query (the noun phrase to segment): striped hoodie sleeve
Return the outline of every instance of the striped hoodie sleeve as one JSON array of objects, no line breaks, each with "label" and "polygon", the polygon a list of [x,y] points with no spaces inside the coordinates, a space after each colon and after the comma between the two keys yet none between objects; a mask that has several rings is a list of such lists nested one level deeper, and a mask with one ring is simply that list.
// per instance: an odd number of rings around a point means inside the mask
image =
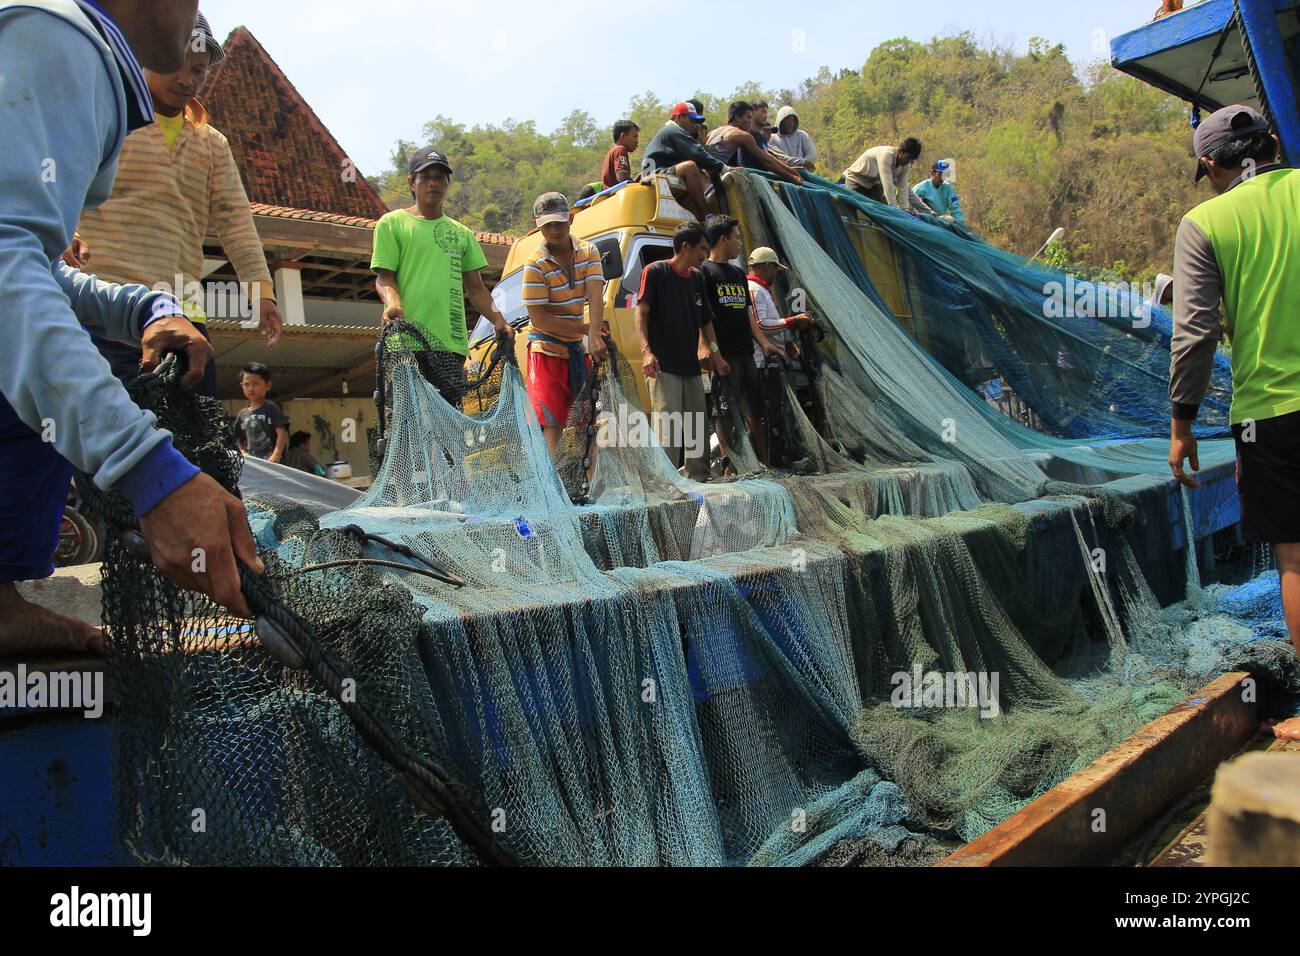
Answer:
[{"label": "striped hoodie sleeve", "polygon": [[241,282],[250,285],[249,301],[255,303],[261,299],[275,299],[274,285],[266,262],[262,243],[256,229],[245,190],[226,136],[209,129],[213,139],[209,217],[223,248]]}]

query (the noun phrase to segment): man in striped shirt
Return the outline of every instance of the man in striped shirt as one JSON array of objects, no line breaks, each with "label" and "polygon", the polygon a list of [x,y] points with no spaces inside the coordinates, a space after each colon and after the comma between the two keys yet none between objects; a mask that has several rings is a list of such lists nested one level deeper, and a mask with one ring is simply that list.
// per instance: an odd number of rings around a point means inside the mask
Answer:
[{"label": "man in striped shirt", "polygon": [[524,266],[522,299],[528,310],[530,322],[528,376],[530,396],[549,448],[554,458],[574,401],[591,373],[591,362],[603,363],[609,353],[603,337],[604,284],[602,258],[595,246],[578,239],[571,234],[572,214],[566,197],[559,193],[547,193],[537,199],[533,212],[544,241]]},{"label": "man in striped shirt", "polygon": [[[206,335],[203,242],[211,226],[241,281],[242,293],[235,302],[218,302],[235,314],[218,314],[217,318],[243,318],[244,299],[252,307],[271,348],[280,338],[282,320],[276,304],[272,281],[241,178],[226,137],[207,123],[207,113],[196,97],[210,68],[225,57],[205,18],[200,13],[182,70],[171,74],[144,71],[155,108],[154,123],[127,136],[110,200],[82,216],[78,231],[93,258],[92,270],[103,279],[119,283],[137,283],[171,292],[182,304],[190,321]],[[96,340],[120,378],[132,376],[140,362],[140,348]],[[209,362],[199,392],[210,395],[215,393],[215,365]]]}]

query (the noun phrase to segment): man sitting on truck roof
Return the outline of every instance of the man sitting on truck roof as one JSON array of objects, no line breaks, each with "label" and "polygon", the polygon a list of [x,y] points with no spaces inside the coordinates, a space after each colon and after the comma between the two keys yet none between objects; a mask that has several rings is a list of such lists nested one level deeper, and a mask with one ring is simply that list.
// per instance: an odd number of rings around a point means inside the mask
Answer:
[{"label": "man sitting on truck roof", "polygon": [[[1282,587],[1282,601],[1291,639],[1300,654],[1300,508],[1300,365],[1300,247],[1295,240],[1295,212],[1300,206],[1300,172],[1278,164],[1280,142],[1260,112],[1239,104],[1219,110],[1201,123],[1194,135],[1198,182],[1208,176],[1216,196],[1187,213],[1176,236],[1174,271],[1174,320],[1170,391],[1172,407],[1170,466],[1177,481],[1195,489],[1200,484],[1184,470],[1189,461],[1193,473],[1199,470],[1198,446],[1193,427],[1211,378],[1213,362],[1223,332],[1219,304],[1232,342],[1233,398],[1230,418],[1237,450],[1237,473],[1244,539],[1273,546]],[[1300,718],[1278,725],[1277,736],[1300,740]]]},{"label": "man sitting on truck roof", "polygon": [[936,215],[965,225],[966,221],[956,189],[953,185],[945,180],[945,174],[950,167],[947,161],[941,160],[936,162],[932,168],[930,178],[918,185],[914,190],[917,196],[930,207]]},{"label": "man sitting on truck roof", "polygon": [[818,150],[807,132],[801,129],[798,114],[792,106],[783,106],[778,113],[777,133],[771,136],[768,149],[793,168],[815,173]]},{"label": "man sitting on truck roof", "polygon": [[411,207],[387,213],[376,225],[373,244],[372,269],[376,274],[376,288],[384,307],[381,325],[404,319],[417,327],[427,340],[433,351],[420,351],[416,357],[422,374],[451,406],[459,407],[466,387],[465,360],[469,351],[464,299],[467,295],[474,308],[490,319],[497,330],[513,339],[514,332],[497,308],[480,275],[488,262],[472,230],[444,215],[444,205],[453,174],[446,156],[431,148],[417,150],[410,160],[408,185],[416,202]]},{"label": "man sitting on truck roof", "polygon": [[729,107],[728,124],[713,130],[705,147],[714,158],[730,166],[769,171],[795,184],[802,184],[802,178],[799,173],[761,146],[752,130],[755,112],[753,105],[745,101],[735,101]]},{"label": "man sitting on truck roof", "polygon": [[929,208],[913,193],[909,181],[910,166],[921,157],[923,146],[915,137],[908,137],[899,147],[879,146],[868,149],[844,172],[845,186],[868,197],[909,212],[929,212]]},{"label": "man sitting on truck roof", "polygon": [[[553,191],[538,198],[534,206],[535,221],[544,240],[524,266],[522,296],[532,327],[528,341],[528,386],[531,399],[549,449],[554,459],[575,399],[585,386],[593,362],[603,363],[609,353],[603,337],[605,284],[601,256],[595,245],[579,240],[571,234],[572,215],[567,198]],[[590,326],[583,311],[589,308]]]},{"label": "man sitting on truck roof", "polygon": [[621,120],[613,126],[613,145],[607,153],[604,162],[602,172],[602,184],[605,189],[609,189],[631,179],[632,175],[630,157],[639,146],[639,127],[630,120]]},{"label": "man sitting on truck roof", "polygon": [[695,215],[703,221],[711,211],[707,195],[712,177],[719,176],[725,171],[725,165],[709,153],[695,138],[695,132],[705,121],[705,117],[688,103],[679,103],[673,108],[670,120],[655,136],[647,147],[642,166],[642,178],[649,179],[657,173],[673,174],[684,180],[689,196],[687,203]]},{"label": "man sitting on truck roof", "polygon": [[677,469],[685,465],[689,478],[704,483],[710,478],[708,412],[700,366],[700,352],[707,350],[712,370],[725,377],[729,371],[715,336],[703,277],[699,270],[710,252],[704,228],[694,223],[681,226],[673,236],[674,257],[652,263],[643,271],[636,316],[637,334],[642,347],[643,371],[649,382],[655,431],[659,443]]}]

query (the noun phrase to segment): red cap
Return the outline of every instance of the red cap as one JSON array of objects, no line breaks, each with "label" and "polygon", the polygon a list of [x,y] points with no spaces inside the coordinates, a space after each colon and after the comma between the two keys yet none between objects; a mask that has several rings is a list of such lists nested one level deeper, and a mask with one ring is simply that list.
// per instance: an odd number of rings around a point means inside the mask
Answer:
[{"label": "red cap", "polygon": [[690,103],[682,102],[673,107],[671,114],[671,118],[677,118],[683,116],[688,116],[693,119],[699,121],[704,121],[705,117],[695,111],[694,107]]}]

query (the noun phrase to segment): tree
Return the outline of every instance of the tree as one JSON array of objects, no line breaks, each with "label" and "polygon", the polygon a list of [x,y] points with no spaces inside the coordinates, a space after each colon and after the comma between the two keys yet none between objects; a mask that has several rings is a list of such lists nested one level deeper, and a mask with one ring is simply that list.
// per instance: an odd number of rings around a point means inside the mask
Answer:
[{"label": "tree", "polygon": [[[1034,38],[1023,51],[960,33],[919,42],[901,38],[878,45],[860,70],[823,68],[792,91],[771,92],[756,81],[741,82],[730,94],[697,93],[715,127],[725,120],[726,106],[735,99],[766,99],[775,109],[790,102],[822,153],[818,171],[834,179],[867,147],[916,135],[927,151],[913,181],[919,181],[930,158],[956,158],[963,205],[972,224],[993,244],[1029,255],[1056,225],[1069,229],[1061,260],[1091,258],[1097,269],[1124,268],[1137,278],[1168,270],[1178,219],[1200,198],[1191,181],[1187,113],[1181,102],[1099,63],[1079,73],[1061,45]],[[441,114],[424,126],[420,143],[396,143],[392,169],[370,179],[390,207],[409,204],[405,159],[417,145],[433,145],[450,155],[456,170],[448,211],[473,228],[521,234],[530,230],[532,202],[539,193],[555,189],[572,196],[597,177],[613,120],[627,117],[641,126],[643,146],[662,127],[683,91],[647,91],[631,98],[625,113],[604,123],[577,109],[548,134],[528,120],[468,128]]]}]

